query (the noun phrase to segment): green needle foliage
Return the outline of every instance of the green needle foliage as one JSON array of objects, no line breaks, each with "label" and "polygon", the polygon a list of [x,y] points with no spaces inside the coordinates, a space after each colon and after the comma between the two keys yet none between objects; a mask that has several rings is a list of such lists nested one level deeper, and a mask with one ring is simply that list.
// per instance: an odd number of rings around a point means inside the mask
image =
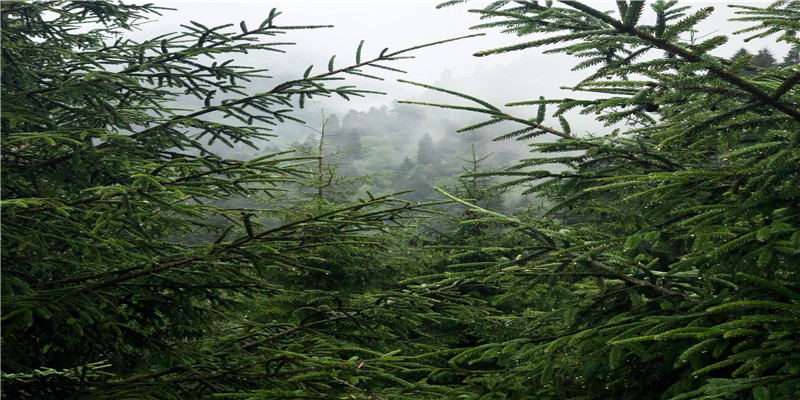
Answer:
[{"label": "green needle foliage", "polygon": [[[672,1],[618,2],[617,10],[606,12],[580,2],[499,1],[475,12],[485,21],[477,28],[498,29],[524,37],[524,42],[477,53],[478,57],[545,46],[545,53],[566,53],[580,59],[572,69],[588,72],[571,90],[593,93],[589,100],[540,98],[506,105],[539,107],[535,116],[517,116],[472,96],[434,87],[472,103],[468,105],[428,104],[486,114],[488,124],[503,121],[517,122],[520,128],[497,139],[523,141],[548,133],[554,140],[531,143],[534,156],[493,174],[512,179],[505,186],[525,185],[527,190],[551,201],[545,218],[506,218],[507,235],[519,243],[493,262],[450,277],[445,283],[477,282],[500,289],[482,298],[503,312],[507,323],[484,335],[478,345],[451,359],[453,365],[473,371],[468,385],[475,398],[602,399],[790,399],[800,397],[800,274],[800,84],[798,65],[763,67],[749,63],[751,56],[730,61],[710,54],[729,38],[721,35],[694,41],[693,27],[714,12],[713,6],[693,11]],[[796,46],[800,2],[782,1],[766,6],[736,6],[738,19],[752,24],[742,31],[757,38],[772,37]],[[570,111],[593,115],[606,132],[592,136],[572,131],[567,120]],[[501,222],[499,214],[462,202],[487,218]],[[546,166],[561,163],[567,171],[555,174]],[[498,332],[513,333],[513,339],[498,340]],[[473,257],[485,256],[485,249],[472,248]]]},{"label": "green needle foliage", "polygon": [[[409,232],[437,204],[414,204],[386,195],[352,195],[328,158],[324,122],[315,148],[262,154],[251,160],[226,159],[213,150],[213,144],[258,147],[308,99],[338,95],[345,98],[373,93],[342,82],[345,76],[377,78],[370,70],[398,71],[388,64],[427,44],[368,57],[358,44],[354,64],[340,66],[334,56],[320,72],[309,67],[294,80],[275,82],[265,71],[237,64],[230,58],[249,51],[278,57],[290,43],[275,38],[305,26],[282,26],[274,9],[259,26],[186,24],[181,31],[140,42],[125,38],[124,33],[166,10],[155,5],[77,2],[2,2],[2,335],[2,391],[5,398],[104,399],[330,399],[792,399],[800,397],[800,107],[800,70],[795,60],[800,2],[784,0],[768,6],[737,6],[737,19],[751,24],[740,32],[751,38],[775,38],[793,46],[783,61],[758,62],[745,52],[730,60],[712,54],[728,37],[695,37],[695,25],[713,13],[713,7],[694,10],[671,1],[621,2],[609,13],[580,2],[497,1],[476,12],[484,21],[477,28],[498,29],[526,38],[520,43],[480,52],[479,56],[537,48],[578,57],[574,68],[587,74],[570,89],[590,94],[582,99],[533,97],[500,107],[473,96],[420,83],[406,82],[459,97],[470,105],[427,104],[482,114],[487,120],[461,129],[469,131],[504,122],[519,126],[496,139],[525,142],[543,135],[553,140],[531,143],[531,156],[495,172],[481,171],[484,158],[473,153],[460,188],[439,191],[450,207],[450,220]],[[508,216],[490,209],[497,194],[517,186],[544,201],[544,209]],[[575,112],[597,116],[596,136],[573,130],[569,121]],[[489,180],[500,177],[504,183],[488,189]]]},{"label": "green needle foliage", "polygon": [[[381,195],[291,213],[262,206],[299,179],[306,179],[316,157],[281,151],[244,161],[222,158],[209,147],[216,142],[260,146],[276,124],[294,119],[292,110],[312,97],[359,96],[371,93],[341,81],[345,75],[367,75],[367,68],[397,70],[386,65],[425,45],[366,57],[359,44],[354,64],[339,66],[332,60],[320,73],[310,67],[295,80],[274,83],[263,71],[236,64],[231,57],[241,53],[277,54],[291,43],[275,40],[281,34],[314,26],[281,26],[273,9],[258,27],[226,25],[208,27],[192,21],[180,31],[137,43],[123,33],[165,10],[154,5],[77,2],[2,2],[2,341],[3,398],[112,399],[187,399],[229,394],[236,398],[375,398],[422,398],[441,395],[448,390],[425,384],[424,364],[412,356],[439,348],[428,342],[418,327],[447,316],[432,309],[438,293],[403,291],[386,283],[351,287],[317,279],[334,268],[377,262],[374,255],[389,244],[385,236],[425,207]],[[383,264],[385,283],[397,272]]]}]

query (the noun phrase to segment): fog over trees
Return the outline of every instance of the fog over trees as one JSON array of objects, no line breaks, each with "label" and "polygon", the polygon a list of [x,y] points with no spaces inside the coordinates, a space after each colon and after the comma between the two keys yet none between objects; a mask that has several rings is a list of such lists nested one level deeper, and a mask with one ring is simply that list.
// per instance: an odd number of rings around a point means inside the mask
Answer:
[{"label": "fog over trees", "polygon": [[[164,5],[95,1],[2,2],[2,98],[0,128],[2,239],[2,399],[339,399],[756,400],[800,398],[800,90],[800,1],[720,6],[660,0],[606,3],[510,1],[477,4],[456,0],[440,4],[386,5],[283,4],[294,16],[256,4],[229,5],[248,14],[233,22],[218,4],[175,12]],[[449,34],[400,45],[386,31],[407,20],[401,39],[418,39],[415,22]],[[339,35],[328,35],[318,19],[327,16],[357,20]],[[371,29],[344,54],[337,51],[354,26]],[[465,68],[462,55],[505,60]],[[332,53],[320,63],[315,47]],[[183,19],[179,27],[152,21]],[[432,15],[453,16],[440,25]],[[471,31],[454,22],[470,19]]]}]

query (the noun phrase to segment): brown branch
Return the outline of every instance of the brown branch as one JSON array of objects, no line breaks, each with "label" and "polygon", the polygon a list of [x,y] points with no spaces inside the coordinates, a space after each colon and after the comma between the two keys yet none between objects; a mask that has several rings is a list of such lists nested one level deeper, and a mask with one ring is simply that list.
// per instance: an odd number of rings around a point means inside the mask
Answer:
[{"label": "brown branch", "polygon": [[[344,312],[337,316],[332,316],[322,320],[297,325],[293,327],[267,337],[244,344],[237,348],[242,351],[264,343],[270,342],[298,331],[315,326],[336,321],[347,318],[354,318],[366,311],[372,310],[378,307],[380,304],[376,304],[370,307],[364,308],[354,312]],[[396,300],[387,300],[382,304],[389,305],[396,303]]]},{"label": "brown branch", "polygon": [[[159,382],[159,384],[168,383],[178,383],[191,381],[212,379],[217,378],[268,363],[285,360],[287,357],[285,354],[279,356],[261,360],[240,366],[233,369],[218,372],[210,374],[193,376],[168,380],[163,382]],[[141,382],[180,372],[189,371],[191,368],[184,366],[175,366],[165,370],[129,379],[124,381],[112,382],[107,382],[106,386],[123,386]]]},{"label": "brown branch", "polygon": [[[562,3],[602,20],[621,32],[630,34],[646,41],[655,47],[681,57],[688,61],[706,64],[704,68],[721,79],[734,85],[756,97],[761,102],[771,106],[790,116],[796,121],[800,121],[800,110],[790,105],[785,104],[775,97],[769,94],[736,75],[729,73],[722,68],[706,61],[700,56],[663,39],[658,38],[650,34],[637,29],[633,26],[628,26],[612,17],[582,3],[574,1],[562,1]],[[791,85],[797,82],[795,80]]]},{"label": "brown branch", "polygon": [[787,93],[792,87],[800,81],[800,70],[792,76],[784,81],[782,85],[778,88],[772,96],[773,99],[777,101],[780,97]]},{"label": "brown branch", "polygon": [[[301,83],[324,79],[328,77],[382,61],[393,60],[390,56],[381,55],[370,60],[348,66],[316,75],[312,77],[287,81],[277,85],[269,91],[241,98],[221,105],[205,107],[202,109],[189,114],[174,116],[166,121],[128,136],[129,139],[136,140],[146,135],[168,127],[172,125],[188,119],[196,118],[200,116],[232,107],[263,98],[277,95],[290,88]],[[36,165],[30,168],[40,168],[49,167],[63,162],[72,158],[72,154],[67,154]],[[111,146],[110,142],[105,142],[93,147],[97,150],[103,149]]]},{"label": "brown branch", "polygon": [[[615,275],[618,279],[635,286],[646,287],[668,296],[677,296],[693,303],[699,303],[698,299],[692,297],[687,294],[678,292],[640,279],[638,279],[617,271],[611,267],[601,262],[590,259],[586,262],[610,274]],[[581,256],[577,253],[570,253],[570,256],[577,257]]]},{"label": "brown branch", "polygon": [[264,343],[270,342],[298,331],[318,325],[337,321],[341,319],[350,318],[358,314],[359,313],[346,313],[344,314],[309,323],[297,325],[291,328],[267,337],[244,344],[238,347],[239,350],[245,350]]},{"label": "brown branch", "polygon": [[[697,303],[700,301],[684,293],[682,293],[627,275],[616,270],[612,267],[602,262],[592,259],[586,259],[585,261],[589,266],[601,270],[610,275],[631,285],[650,288],[662,294],[669,296],[677,296],[693,303]],[[564,251],[564,248],[553,243],[548,239],[544,247],[546,247],[553,251]],[[576,252],[565,253],[574,259],[578,259],[581,255]]]},{"label": "brown branch", "polygon": [[[86,286],[79,287],[61,298],[87,290],[94,290],[138,277],[159,272],[205,259],[210,256],[219,254],[239,247],[250,242],[263,239],[269,235],[308,223],[316,221],[348,211],[362,208],[366,206],[375,205],[394,200],[390,198],[379,198],[372,201],[341,208],[317,215],[308,217],[266,230],[252,236],[246,235],[222,246],[212,246],[206,255],[198,255],[159,265],[153,268],[145,269],[153,264],[142,264],[121,270],[111,271],[62,280],[50,283],[51,287],[59,284],[80,282],[117,275],[123,275],[116,278]],[[405,203],[403,206],[398,206],[374,212],[387,214],[412,209]]]}]

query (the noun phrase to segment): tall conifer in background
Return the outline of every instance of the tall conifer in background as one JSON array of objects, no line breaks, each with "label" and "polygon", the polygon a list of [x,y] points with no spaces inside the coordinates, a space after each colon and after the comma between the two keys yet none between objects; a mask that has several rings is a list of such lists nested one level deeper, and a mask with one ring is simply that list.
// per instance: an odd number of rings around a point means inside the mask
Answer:
[{"label": "tall conifer in background", "polygon": [[791,67],[795,66],[800,65],[800,45],[793,45],[784,57],[782,61],[782,65],[780,66],[787,67]]},{"label": "tall conifer in background", "polygon": [[768,68],[777,66],[777,61],[768,48],[761,48],[756,54],[753,58],[750,63],[754,66],[762,68]]},{"label": "tall conifer in background", "polygon": [[418,163],[426,165],[437,161],[438,157],[435,152],[434,144],[431,136],[426,132],[419,141],[418,144],[417,154],[416,158]]},{"label": "tall conifer in background", "polygon": [[[573,91],[594,93],[593,99],[536,99],[509,103],[509,107],[538,106],[534,115],[514,114],[475,97],[442,89],[472,105],[427,104],[482,113],[488,120],[464,131],[506,120],[518,123],[519,128],[497,139],[525,141],[546,134],[553,140],[530,144],[536,156],[494,173],[514,180],[507,185],[530,185],[529,192],[548,198],[552,204],[545,218],[509,217],[463,203],[489,220],[505,224],[517,243],[487,267],[484,248],[473,248],[474,255],[483,255],[483,269],[451,274],[441,287],[482,284],[496,288],[493,292],[471,292],[503,311],[494,330],[487,330],[477,346],[461,353],[450,362],[471,374],[469,389],[477,398],[600,399],[792,399],[800,396],[800,273],[800,70],[797,65],[757,65],[749,55],[731,61],[710,54],[730,38],[720,35],[692,41],[694,26],[714,13],[714,6],[695,10],[672,1],[617,2],[617,9],[609,13],[582,2],[498,1],[476,12],[484,21],[477,27],[519,34],[521,43],[479,52],[478,57],[545,46],[547,53],[565,53],[579,57],[573,69],[586,71],[586,78],[572,85]],[[796,46],[800,1],[782,1],[766,6],[735,6],[740,20],[751,24],[741,31],[758,38],[772,37]],[[595,116],[604,133],[592,136],[571,130],[568,119],[572,110]],[[560,163],[568,170],[556,174],[546,166]]]}]

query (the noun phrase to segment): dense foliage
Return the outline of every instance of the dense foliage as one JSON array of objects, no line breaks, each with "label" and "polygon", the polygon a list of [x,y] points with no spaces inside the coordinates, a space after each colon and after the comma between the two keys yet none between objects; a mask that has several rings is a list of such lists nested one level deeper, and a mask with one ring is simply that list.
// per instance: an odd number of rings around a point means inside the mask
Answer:
[{"label": "dense foliage", "polygon": [[[400,228],[411,215],[425,212],[425,206],[385,196],[371,196],[265,207],[299,185],[319,189],[318,154],[276,152],[245,161],[227,159],[209,150],[213,142],[253,144],[270,136],[271,127],[291,118],[291,110],[313,96],[360,96],[368,93],[346,84],[334,86],[343,75],[370,76],[366,68],[393,70],[387,63],[405,56],[416,47],[363,58],[359,44],[353,64],[338,68],[333,57],[320,73],[310,67],[292,81],[274,82],[262,71],[235,64],[230,57],[241,52],[279,53],[286,44],[274,36],[305,27],[279,26],[274,9],[260,26],[206,26],[193,22],[180,31],[141,42],[126,39],[123,32],[161,11],[159,7],[99,2],[3,2],[2,7],[2,213],[3,394],[10,398],[205,398],[215,394],[250,393],[259,398],[383,393],[394,397],[425,397],[427,384],[406,382],[399,372],[420,367],[392,356],[394,351],[437,348],[417,332],[422,322],[444,317],[430,310],[437,294],[402,292],[388,285],[408,274],[379,252],[392,244],[391,232]],[[193,97],[201,101],[196,109],[182,109]],[[247,89],[270,87],[255,94]]]},{"label": "dense foliage", "polygon": [[[516,331],[511,340],[499,341],[492,337],[455,358],[456,365],[492,365],[474,374],[470,390],[489,398],[615,399],[790,399],[800,395],[799,321],[800,197],[800,66],[787,55],[785,65],[778,65],[768,52],[741,55],[732,61],[709,54],[729,39],[719,35],[699,41],[687,40],[694,26],[713,12],[713,6],[694,11],[670,1],[653,1],[648,14],[644,2],[618,2],[618,11],[607,13],[578,2],[566,2],[560,7],[529,2],[497,2],[478,12],[485,21],[479,28],[496,28],[522,36],[539,35],[520,44],[482,52],[478,56],[550,45],[545,53],[567,53],[580,59],[573,69],[590,71],[571,90],[596,94],[593,99],[542,99],[512,103],[508,106],[538,106],[538,112],[532,119],[511,115],[490,104],[463,94],[452,93],[473,102],[472,110],[488,115],[487,125],[504,120],[518,122],[520,129],[498,138],[524,140],[548,133],[558,139],[532,144],[534,151],[553,156],[529,158],[498,173],[552,201],[545,218],[502,218],[490,213],[486,216],[512,226],[508,234],[523,237],[495,264],[472,271],[476,280],[503,290],[488,301],[516,307],[505,316]],[[782,1],[766,7],[737,6],[738,19],[754,25],[741,31],[757,37],[774,35],[798,49],[797,33],[800,2]],[[571,132],[567,119],[570,110],[597,115],[596,120],[607,125],[607,133],[590,136]],[[548,124],[545,108],[555,106],[556,125]],[[546,166],[559,163],[570,169],[554,174]]]},{"label": "dense foliage", "polygon": [[[487,155],[475,150],[458,167],[467,174],[417,199],[437,194],[449,204],[413,203],[396,196],[350,190],[373,178],[339,170],[369,159],[356,135],[332,137],[326,121],[315,132],[317,138],[291,150],[264,153],[251,160],[228,159],[210,150],[213,142],[257,144],[312,96],[368,94],[351,86],[333,86],[344,75],[365,75],[368,67],[392,71],[386,64],[421,46],[364,58],[359,44],[353,64],[316,73],[310,68],[293,81],[275,82],[261,71],[229,62],[231,54],[250,51],[283,52],[274,35],[305,27],[280,26],[274,10],[258,28],[185,24],[184,30],[142,42],[127,40],[123,32],[163,10],[157,7],[98,2],[2,2],[2,391],[6,398],[167,399],[205,398],[526,399],[792,399],[800,396],[800,66],[797,62],[799,1],[782,1],[765,7],[737,6],[738,19],[753,24],[741,33],[788,42],[793,48],[780,62],[767,51],[740,51],[729,59],[711,54],[729,38],[718,36],[695,40],[692,29],[715,10],[711,7],[695,10],[672,1],[621,2],[609,13],[579,2],[498,1],[476,12],[484,21],[478,28],[499,29],[533,39],[477,54],[483,56],[538,47],[579,57],[574,69],[588,71],[571,89],[591,97],[517,101],[502,108],[469,95],[414,82],[471,104],[426,104],[485,115],[487,120],[464,128],[465,133],[503,122],[520,126],[496,140],[534,141],[529,158],[486,172]],[[393,177],[421,187],[443,163],[430,136],[424,135]],[[522,187],[546,206],[511,215],[497,209],[505,189]],[[596,116],[595,135],[572,131],[568,121],[575,111]],[[193,110],[180,108],[190,97],[200,102]],[[271,87],[255,94],[247,88]]]}]

